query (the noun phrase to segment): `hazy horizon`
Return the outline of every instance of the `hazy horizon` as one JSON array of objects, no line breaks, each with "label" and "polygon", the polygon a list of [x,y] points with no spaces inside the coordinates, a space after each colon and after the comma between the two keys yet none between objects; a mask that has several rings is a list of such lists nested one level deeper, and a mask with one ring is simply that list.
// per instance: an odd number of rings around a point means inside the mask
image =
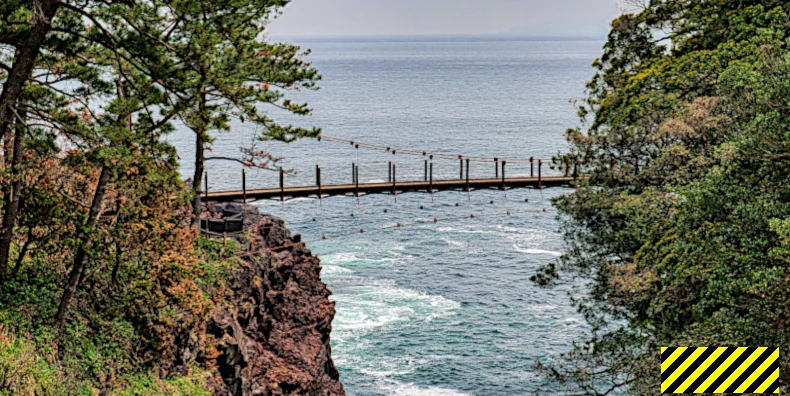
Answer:
[{"label": "hazy horizon", "polygon": [[605,37],[609,30],[609,22],[620,13],[619,0],[555,0],[550,3],[540,0],[488,0],[484,6],[473,0],[400,0],[396,2],[373,0],[293,0],[270,26],[270,35],[279,37],[342,38],[412,36],[503,36],[533,38],[584,38]]},{"label": "hazy horizon", "polygon": [[343,34],[283,34],[275,33],[270,36],[280,39],[291,39],[331,40],[335,39],[350,40],[366,40],[407,39],[411,38],[418,39],[423,38],[427,39],[438,38],[454,39],[455,38],[469,38],[516,39],[526,39],[528,42],[533,40],[538,41],[555,39],[565,41],[594,40],[602,40],[606,37],[598,34],[546,34],[542,35],[538,33],[534,34],[528,33],[421,33],[423,34],[401,33],[379,34],[378,33],[364,34],[355,33]]}]

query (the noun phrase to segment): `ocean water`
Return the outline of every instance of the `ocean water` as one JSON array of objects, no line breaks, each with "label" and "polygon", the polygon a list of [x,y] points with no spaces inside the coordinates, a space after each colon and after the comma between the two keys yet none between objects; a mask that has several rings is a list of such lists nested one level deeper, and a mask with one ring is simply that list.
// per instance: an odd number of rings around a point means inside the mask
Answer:
[{"label": "ocean water", "polygon": [[[557,258],[564,249],[550,198],[570,192],[566,189],[523,189],[506,191],[416,193],[354,197],[257,202],[262,211],[284,217],[293,232],[303,234],[313,252],[322,259],[322,277],[332,291],[337,310],[332,333],[333,357],[348,395],[512,395],[529,393],[540,383],[533,364],[555,358],[589,329],[569,303],[570,287],[542,291],[528,280],[540,266]],[[298,125],[323,127],[324,135],[412,150],[495,157],[549,157],[566,149],[564,130],[579,124],[570,100],[582,98],[585,83],[592,75],[591,63],[600,54],[601,40],[537,40],[484,37],[425,37],[407,38],[292,40],[313,52],[309,57],[325,77],[318,92],[298,92],[295,98],[309,101],[315,112],[310,118],[295,118],[273,112],[272,116]],[[360,164],[360,182],[387,180],[388,161],[397,163],[399,180],[423,178],[424,159],[353,148],[345,145],[311,140],[290,144],[262,143],[258,145],[284,157],[287,185],[315,184],[315,164],[321,165],[323,183],[351,182],[351,162]],[[236,124],[233,133],[219,134],[211,149],[218,155],[239,156],[238,146],[252,141],[256,131],[252,125]],[[241,169],[234,163],[210,162],[208,168],[210,190],[240,189]],[[182,170],[186,178],[192,171],[193,141],[188,131],[180,130],[169,137],[182,154]],[[248,171],[248,188],[278,186],[278,173],[267,171]],[[434,179],[459,177],[458,161],[434,162]],[[471,177],[493,177],[493,166],[472,163]],[[529,174],[529,165],[508,164],[508,176]]]}]

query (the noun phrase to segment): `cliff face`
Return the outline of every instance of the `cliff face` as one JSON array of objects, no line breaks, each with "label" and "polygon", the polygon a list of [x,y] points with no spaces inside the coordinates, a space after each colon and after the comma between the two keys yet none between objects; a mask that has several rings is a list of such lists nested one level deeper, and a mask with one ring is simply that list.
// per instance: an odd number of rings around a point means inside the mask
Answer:
[{"label": "cliff face", "polygon": [[245,238],[249,253],[244,267],[235,270],[229,287],[232,291],[232,301],[217,307],[206,329],[218,342],[216,362],[223,384],[213,383],[215,395],[345,395],[338,373],[331,358],[330,339],[331,325],[335,312],[334,303],[328,300],[330,292],[320,278],[320,262],[300,240],[299,234],[293,238],[281,219],[259,214],[256,208],[237,204],[219,206],[213,217],[244,212],[244,227],[252,234],[252,239]]}]

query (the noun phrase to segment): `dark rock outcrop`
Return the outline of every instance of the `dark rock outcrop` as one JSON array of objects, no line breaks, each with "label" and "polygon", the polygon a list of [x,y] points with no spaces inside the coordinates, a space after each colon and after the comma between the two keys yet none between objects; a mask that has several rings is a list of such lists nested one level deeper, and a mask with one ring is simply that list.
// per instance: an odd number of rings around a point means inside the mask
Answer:
[{"label": "dark rock outcrop", "polygon": [[230,285],[232,300],[218,305],[205,331],[216,340],[218,356],[215,362],[223,384],[214,383],[215,395],[345,395],[338,373],[331,358],[330,340],[331,324],[335,314],[334,303],[328,300],[330,292],[320,278],[320,262],[300,240],[299,236],[292,237],[281,219],[260,214],[255,207],[238,204],[212,206],[210,217],[217,219],[242,214],[247,236],[238,239],[247,245],[248,251],[244,267],[235,269]]}]

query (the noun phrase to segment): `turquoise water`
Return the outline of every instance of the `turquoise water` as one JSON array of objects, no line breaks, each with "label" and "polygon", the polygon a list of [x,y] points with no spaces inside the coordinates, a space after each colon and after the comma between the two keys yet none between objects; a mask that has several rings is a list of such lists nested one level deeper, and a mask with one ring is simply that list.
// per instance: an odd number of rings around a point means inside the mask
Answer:
[{"label": "turquoise water", "polygon": [[[507,191],[445,192],[432,195],[415,193],[394,196],[333,197],[322,201],[299,199],[283,204],[271,201],[258,203],[262,210],[285,218],[294,233],[302,233],[322,262],[322,276],[332,291],[337,310],[332,332],[333,356],[349,395],[509,395],[529,393],[540,382],[531,366],[568,349],[588,328],[570,305],[567,289],[541,290],[528,281],[539,266],[557,258],[563,250],[555,211],[547,200],[569,190],[524,189]],[[324,128],[325,135],[402,148],[457,154],[508,157],[550,156],[565,149],[564,130],[578,123],[569,100],[582,97],[585,81],[593,74],[589,65],[600,53],[601,41],[534,41],[509,38],[431,38],[342,40],[296,40],[314,51],[310,58],[324,75],[321,91],[298,94],[316,109],[310,119],[281,119]],[[326,142],[305,141],[290,145],[264,144],[266,148],[286,157],[284,165],[297,173],[286,177],[286,185],[314,184],[316,161],[321,165],[324,183],[351,181],[351,161],[360,163],[360,182],[387,180],[387,161],[397,163],[399,180],[423,178],[423,159],[362,150]],[[233,164],[209,164],[210,189],[240,188],[241,170]],[[239,131],[221,137],[212,148],[220,155],[238,155],[238,145],[251,140],[255,128],[239,125]],[[180,131],[169,138],[182,150],[184,174],[191,173],[191,140],[188,132]],[[249,173],[248,187],[276,187],[278,175],[264,171]],[[435,178],[458,178],[457,161],[435,162]],[[472,165],[471,177],[493,176],[493,166]],[[529,174],[529,166],[508,166],[508,175]],[[415,225],[378,231],[372,229],[399,223]]]}]

